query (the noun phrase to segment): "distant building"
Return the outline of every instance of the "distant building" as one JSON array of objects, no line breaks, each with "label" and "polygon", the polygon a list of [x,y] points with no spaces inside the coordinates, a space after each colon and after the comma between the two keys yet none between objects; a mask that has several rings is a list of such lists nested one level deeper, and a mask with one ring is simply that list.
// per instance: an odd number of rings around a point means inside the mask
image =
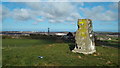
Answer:
[{"label": "distant building", "polygon": [[55,35],[63,36],[68,34],[65,33],[55,33]]},{"label": "distant building", "polygon": [[108,38],[108,40],[113,40],[110,38]]},{"label": "distant building", "polygon": [[110,38],[106,37],[102,38],[104,37],[98,37],[97,40],[113,40]]}]

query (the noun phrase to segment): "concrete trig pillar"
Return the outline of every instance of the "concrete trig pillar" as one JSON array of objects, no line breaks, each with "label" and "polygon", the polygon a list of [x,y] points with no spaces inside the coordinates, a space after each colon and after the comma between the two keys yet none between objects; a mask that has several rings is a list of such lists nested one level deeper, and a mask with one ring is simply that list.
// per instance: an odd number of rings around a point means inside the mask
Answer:
[{"label": "concrete trig pillar", "polygon": [[76,45],[74,49],[73,51],[72,49],[72,52],[79,53],[87,54],[91,54],[97,51],[95,49],[94,36],[92,28],[92,21],[89,19],[78,19],[78,25],[77,23],[78,27],[78,31],[77,29],[75,37]]}]

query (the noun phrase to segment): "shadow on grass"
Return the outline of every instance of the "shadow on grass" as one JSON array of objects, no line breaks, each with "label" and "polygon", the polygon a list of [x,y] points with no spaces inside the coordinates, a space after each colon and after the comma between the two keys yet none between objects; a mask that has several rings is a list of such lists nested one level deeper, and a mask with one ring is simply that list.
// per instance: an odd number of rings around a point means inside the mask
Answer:
[{"label": "shadow on grass", "polygon": [[96,46],[107,46],[116,48],[120,48],[119,42],[107,41],[96,40],[96,42],[95,40]]},{"label": "shadow on grass", "polygon": [[69,48],[71,52],[75,47],[75,43],[69,43]]},{"label": "shadow on grass", "polygon": [[76,46],[75,39],[74,38],[70,39],[64,40],[65,43],[68,43],[68,45],[71,52],[75,47]]},{"label": "shadow on grass", "polygon": [[[109,47],[120,48],[119,42],[115,41],[117,42],[113,41],[107,41],[109,40],[106,41],[96,40],[95,43],[96,46],[105,46]],[[70,40],[66,41],[68,42],[68,45],[71,52],[76,46],[75,39]]]}]

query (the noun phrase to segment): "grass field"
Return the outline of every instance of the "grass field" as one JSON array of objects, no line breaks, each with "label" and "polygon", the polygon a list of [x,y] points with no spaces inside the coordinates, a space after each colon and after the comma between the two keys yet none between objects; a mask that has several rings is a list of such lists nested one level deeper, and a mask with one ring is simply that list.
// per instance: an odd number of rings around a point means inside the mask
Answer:
[{"label": "grass field", "polygon": [[[72,43],[65,43],[63,42],[59,43],[54,41],[46,40],[41,40],[25,39],[3,39],[2,41],[3,49],[2,47],[3,52],[2,56],[3,60],[2,65],[5,66],[118,66],[118,48],[108,47],[96,46],[96,48],[97,52],[91,55],[85,55],[76,53],[72,53],[69,48],[69,45]],[[38,58],[38,56],[43,56],[43,58]]]}]

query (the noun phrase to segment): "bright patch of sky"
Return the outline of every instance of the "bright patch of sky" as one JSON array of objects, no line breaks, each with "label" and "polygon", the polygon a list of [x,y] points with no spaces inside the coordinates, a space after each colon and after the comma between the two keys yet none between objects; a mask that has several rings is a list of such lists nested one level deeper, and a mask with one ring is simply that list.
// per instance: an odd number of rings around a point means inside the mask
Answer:
[{"label": "bright patch of sky", "polygon": [[76,31],[78,27],[77,26],[77,21],[78,19],[82,19],[87,18],[92,20],[93,22],[93,30],[96,31],[106,31],[117,32],[118,30],[118,3],[116,2],[2,2],[2,5],[0,5],[0,9],[2,6],[2,10],[0,10],[1,13],[2,11],[2,30],[5,31],[47,31],[47,28],[50,28],[50,31],[61,31],[74,32]]}]

